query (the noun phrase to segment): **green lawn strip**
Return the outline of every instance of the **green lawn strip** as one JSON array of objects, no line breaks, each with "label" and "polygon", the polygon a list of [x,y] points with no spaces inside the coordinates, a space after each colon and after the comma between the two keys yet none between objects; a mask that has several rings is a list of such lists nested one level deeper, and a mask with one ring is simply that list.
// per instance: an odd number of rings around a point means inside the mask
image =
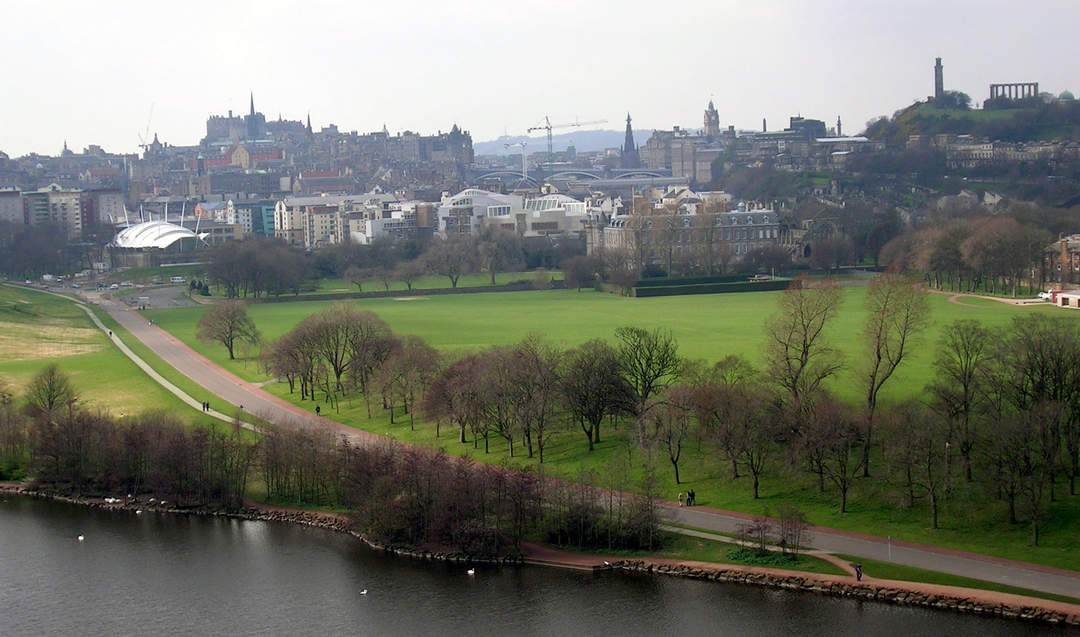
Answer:
[{"label": "green lawn strip", "polygon": [[[630,560],[655,558],[705,562],[716,564],[761,566],[747,561],[733,559],[730,555],[735,547],[727,543],[673,533],[661,533],[663,547],[657,551],[634,550],[583,549],[571,546],[561,546],[557,548],[584,554]],[[827,561],[811,555],[803,554],[793,561],[767,565],[767,567],[804,572],[838,575],[846,574],[842,569]]]},{"label": "green lawn strip", "polygon": [[[569,347],[594,338],[612,339],[615,327],[628,323],[647,328],[670,328],[685,356],[716,361],[730,354],[742,355],[759,367],[762,363],[766,336],[763,322],[775,312],[780,291],[634,299],[593,291],[553,290],[540,292],[517,292],[420,297],[407,301],[396,299],[367,299],[348,301],[352,306],[376,312],[398,335],[417,334],[442,351],[468,350],[518,342],[530,333],[540,333],[559,346]],[[992,305],[971,307],[949,304],[947,295],[932,294],[929,299],[931,308],[929,328],[918,338],[910,356],[882,392],[882,402],[921,395],[925,385],[931,378],[936,345],[944,327],[958,319],[978,319],[989,327],[1004,325],[1016,316],[1044,312],[1060,314],[1061,309],[1047,306],[1016,306],[988,301]],[[866,318],[864,287],[845,288],[845,300],[828,332],[834,346],[844,355],[846,366],[829,385],[841,398],[854,401],[860,398],[857,363],[863,357],[863,328]],[[197,323],[207,307],[196,307],[147,310],[144,314],[198,352],[246,380],[257,382],[267,379],[251,352],[246,359],[230,361],[221,344],[200,342],[196,337]],[[247,311],[266,341],[274,341],[307,316],[327,307],[330,302],[309,302],[252,304]]]},{"label": "green lawn strip", "polygon": [[868,577],[970,588],[1027,596],[1073,604],[1080,604],[1080,599],[1072,597],[991,582],[887,562],[876,561],[842,554],[835,554],[838,558],[854,563],[860,563],[864,572]]},{"label": "green lawn strip", "polygon": [[[326,278],[315,282],[316,293],[370,292],[387,290],[380,278],[364,279],[360,288],[354,284],[339,278]],[[413,281],[412,289],[447,289],[452,287],[448,277],[440,275],[426,275]],[[525,272],[496,272],[495,285],[504,285],[515,282],[532,282],[536,274],[535,270]],[[461,276],[457,283],[458,288],[475,287],[488,287],[492,285],[490,275],[486,273],[472,273]],[[408,291],[408,286],[402,281],[392,280],[389,289],[391,291]],[[547,275],[557,280],[562,280],[562,273],[557,270],[548,270]]]}]

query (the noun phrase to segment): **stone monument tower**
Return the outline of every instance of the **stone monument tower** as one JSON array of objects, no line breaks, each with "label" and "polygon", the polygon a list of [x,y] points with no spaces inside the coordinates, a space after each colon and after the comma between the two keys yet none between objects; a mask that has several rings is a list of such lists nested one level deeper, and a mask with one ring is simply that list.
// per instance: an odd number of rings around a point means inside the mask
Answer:
[{"label": "stone monument tower", "polygon": [[940,100],[944,95],[943,72],[942,59],[937,56],[934,71],[935,84],[934,98]]}]

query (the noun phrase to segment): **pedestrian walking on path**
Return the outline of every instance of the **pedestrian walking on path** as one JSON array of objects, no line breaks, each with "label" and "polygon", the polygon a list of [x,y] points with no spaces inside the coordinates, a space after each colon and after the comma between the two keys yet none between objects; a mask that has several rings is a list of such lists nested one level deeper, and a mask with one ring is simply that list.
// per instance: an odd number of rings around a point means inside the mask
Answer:
[{"label": "pedestrian walking on path", "polygon": [[863,573],[862,572],[862,563],[855,563],[852,565],[854,569],[857,581],[861,581]]},{"label": "pedestrian walking on path", "polygon": [[683,492],[679,492],[678,495],[679,506],[682,507],[684,506],[684,501],[685,495]]}]

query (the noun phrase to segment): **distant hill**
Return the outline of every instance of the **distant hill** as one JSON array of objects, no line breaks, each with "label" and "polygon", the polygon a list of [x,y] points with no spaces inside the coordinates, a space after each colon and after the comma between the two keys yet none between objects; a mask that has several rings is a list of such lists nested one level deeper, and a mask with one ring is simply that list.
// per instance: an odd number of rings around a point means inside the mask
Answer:
[{"label": "distant hill", "polygon": [[[623,146],[625,131],[611,130],[575,130],[552,135],[553,151],[565,151],[569,143],[572,140],[577,152],[593,152]],[[534,136],[502,136],[494,140],[473,143],[474,155],[497,155],[520,154],[520,147],[505,148],[505,144],[513,144],[523,141],[527,142],[526,152],[530,153],[542,151],[546,151],[546,135]],[[634,130],[635,143],[642,147],[654,131],[650,130]]]}]

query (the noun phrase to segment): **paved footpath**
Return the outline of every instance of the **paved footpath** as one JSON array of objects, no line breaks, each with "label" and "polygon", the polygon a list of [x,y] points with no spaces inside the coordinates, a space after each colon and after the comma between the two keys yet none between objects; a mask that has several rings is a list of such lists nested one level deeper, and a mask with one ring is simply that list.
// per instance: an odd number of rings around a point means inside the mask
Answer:
[{"label": "paved footpath", "polygon": [[[813,527],[810,543],[818,550],[905,565],[1003,584],[1080,598],[1080,572],[1008,560],[943,548],[898,541],[841,530]],[[171,366],[206,389],[209,394],[271,423],[328,428],[358,443],[370,444],[383,438],[315,415],[270,394],[255,385],[237,377],[197,353],[163,330],[150,324],[136,312],[118,304],[104,301],[99,306]],[[662,516],[669,521],[723,534],[733,534],[751,517],[745,514],[708,508],[703,506],[683,507],[668,502],[662,506]],[[168,382],[144,366],[150,375],[163,384]],[[188,402],[195,406],[199,402],[188,396]],[[137,359],[128,349],[127,355]]]}]

